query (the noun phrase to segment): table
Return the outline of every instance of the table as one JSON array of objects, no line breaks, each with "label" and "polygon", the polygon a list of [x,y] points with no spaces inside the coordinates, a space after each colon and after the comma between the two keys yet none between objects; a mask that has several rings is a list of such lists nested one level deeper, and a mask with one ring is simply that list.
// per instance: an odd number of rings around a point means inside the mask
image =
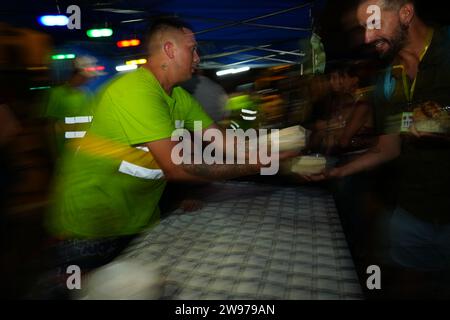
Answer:
[{"label": "table", "polygon": [[160,224],[136,239],[119,259],[138,258],[152,264],[160,265],[166,280],[163,299],[221,300],[242,299],[274,300],[279,299],[293,300],[326,299],[362,299],[363,295],[332,197],[327,191],[309,186],[287,187],[247,182],[213,183],[209,188],[204,209],[186,214],[177,210],[161,220]]}]

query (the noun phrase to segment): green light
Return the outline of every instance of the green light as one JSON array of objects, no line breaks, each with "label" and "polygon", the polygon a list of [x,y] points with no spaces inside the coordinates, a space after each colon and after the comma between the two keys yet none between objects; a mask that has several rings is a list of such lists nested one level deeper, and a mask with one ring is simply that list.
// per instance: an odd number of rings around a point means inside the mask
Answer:
[{"label": "green light", "polygon": [[52,60],[59,60],[74,59],[76,57],[75,54],[57,54],[52,56]]},{"label": "green light", "polygon": [[94,38],[103,37],[108,37],[112,36],[113,32],[113,30],[108,28],[103,28],[105,29],[91,29],[86,32],[88,37]]},{"label": "green light", "polygon": [[43,86],[41,87],[35,87],[29,88],[30,91],[39,90],[44,90],[52,88],[49,86]]}]

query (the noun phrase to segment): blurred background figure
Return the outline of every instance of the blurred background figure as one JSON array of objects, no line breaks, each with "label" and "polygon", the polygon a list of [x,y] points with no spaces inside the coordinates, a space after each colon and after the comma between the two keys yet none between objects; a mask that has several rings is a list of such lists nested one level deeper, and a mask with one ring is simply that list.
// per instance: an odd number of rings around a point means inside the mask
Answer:
[{"label": "blurred background figure", "polygon": [[260,112],[259,100],[257,94],[253,92],[253,83],[239,85],[233,94],[231,94],[226,105],[226,108],[229,112],[229,121],[228,126],[234,130],[239,129],[246,130],[250,128],[258,129],[260,126]]},{"label": "blurred background figure", "polygon": [[310,147],[313,152],[323,153],[327,155],[335,155],[353,151],[362,151],[373,145],[375,140],[373,118],[373,112],[368,102],[371,88],[361,86],[363,85],[355,65],[344,65],[333,66],[329,74],[329,91],[315,106],[313,113],[314,124]]},{"label": "blurred background figure", "polygon": [[262,90],[261,95],[261,107],[263,114],[265,127],[275,126],[279,127],[283,126],[283,123],[285,111],[285,105],[284,101],[282,97],[277,89],[265,89],[267,90]]},{"label": "blurred background figure", "polygon": [[[310,152],[326,155],[329,162],[334,166],[342,166],[374,146],[377,141],[374,126],[374,118],[372,106],[370,102],[373,90],[370,73],[366,75],[364,71],[370,71],[365,62],[347,61],[337,61],[329,64],[327,73],[318,84],[313,84],[314,97],[311,124],[312,132],[309,145]],[[332,181],[329,185],[334,197],[343,226],[346,232],[347,239],[356,261],[365,261],[370,254],[374,221],[384,202],[384,197],[381,193],[382,188],[376,182],[376,176],[381,177],[380,171],[371,171],[357,174]],[[323,81],[327,82],[326,86]]]},{"label": "blurred background figure", "polygon": [[[0,212],[4,212],[6,209],[7,196],[9,192],[9,188],[13,182],[12,174],[10,145],[19,133],[20,129],[20,126],[16,118],[7,104],[3,104],[0,101],[0,159],[1,163],[0,180]],[[3,225],[3,219],[2,220],[2,227]],[[3,215],[0,217],[3,218]]]},{"label": "blurred background figure", "polygon": [[46,261],[42,253],[42,248],[47,238],[43,226],[43,217],[48,201],[48,188],[52,173],[52,165],[44,125],[38,116],[40,103],[42,96],[50,81],[48,61],[52,45],[51,38],[40,32],[24,28],[18,28],[0,23],[0,189],[0,272],[2,276],[2,284],[1,297],[12,299],[24,297],[30,285],[35,279],[40,270],[44,269]]},{"label": "blurred background figure", "polygon": [[55,158],[60,156],[65,143],[69,140],[83,138],[93,119],[93,103],[94,95],[85,85],[92,80],[105,73],[97,68],[97,59],[91,56],[80,56],[75,59],[73,65],[73,71],[71,76],[65,84],[55,87],[50,91],[49,98],[43,116],[49,120],[48,127]]}]

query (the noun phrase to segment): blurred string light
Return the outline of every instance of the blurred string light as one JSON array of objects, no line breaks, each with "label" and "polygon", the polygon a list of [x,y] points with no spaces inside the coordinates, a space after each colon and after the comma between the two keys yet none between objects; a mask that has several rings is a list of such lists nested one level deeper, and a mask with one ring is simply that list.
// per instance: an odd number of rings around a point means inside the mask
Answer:
[{"label": "blurred string light", "polygon": [[147,59],[138,59],[136,60],[130,60],[126,61],[126,65],[141,65],[147,63]]},{"label": "blurred string light", "polygon": [[52,88],[49,86],[43,86],[39,87],[35,87],[29,88],[30,91],[41,90],[46,90]]},{"label": "blurred string light", "polygon": [[117,68],[115,68],[117,72],[119,72],[130,71],[138,68],[139,67],[135,64],[130,64],[128,65],[119,65],[115,67]]},{"label": "blurred string light", "polygon": [[240,73],[243,72],[248,71],[251,69],[248,67],[243,67],[234,69],[236,68],[234,68],[225,70],[223,70],[217,72],[216,73],[217,76],[224,76],[224,75]]},{"label": "blurred string light", "polygon": [[117,46],[120,48],[130,47],[139,46],[141,42],[139,39],[133,39],[129,40],[125,40],[119,41],[117,42]]},{"label": "blurred string light", "polygon": [[39,19],[38,20],[41,25],[48,26],[65,26],[67,25],[69,21],[68,17],[67,17],[63,15],[46,15],[39,17]]},{"label": "blurred string light", "polygon": [[103,71],[105,70],[105,66],[97,66],[93,67],[89,67],[82,69],[87,72]]},{"label": "blurred string light", "polygon": [[57,54],[52,56],[52,60],[60,60],[75,59],[76,55],[74,54]]},{"label": "blurred string light", "polygon": [[90,29],[86,31],[87,36],[91,38],[108,37],[112,36],[113,32],[113,30],[109,28],[105,28],[101,29]]}]

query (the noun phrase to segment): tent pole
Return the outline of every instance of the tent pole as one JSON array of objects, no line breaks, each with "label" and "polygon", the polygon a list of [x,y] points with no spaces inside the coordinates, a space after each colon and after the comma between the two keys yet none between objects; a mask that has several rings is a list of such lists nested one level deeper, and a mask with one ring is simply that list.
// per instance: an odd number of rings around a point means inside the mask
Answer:
[{"label": "tent pole", "polygon": [[195,33],[196,35],[209,32],[231,27],[238,25],[247,23],[266,18],[296,10],[304,8],[313,4],[314,1],[311,1],[298,6],[293,7],[275,12],[268,14],[248,19],[243,20],[238,22],[233,22],[225,24],[221,26],[211,28],[196,32]]}]

